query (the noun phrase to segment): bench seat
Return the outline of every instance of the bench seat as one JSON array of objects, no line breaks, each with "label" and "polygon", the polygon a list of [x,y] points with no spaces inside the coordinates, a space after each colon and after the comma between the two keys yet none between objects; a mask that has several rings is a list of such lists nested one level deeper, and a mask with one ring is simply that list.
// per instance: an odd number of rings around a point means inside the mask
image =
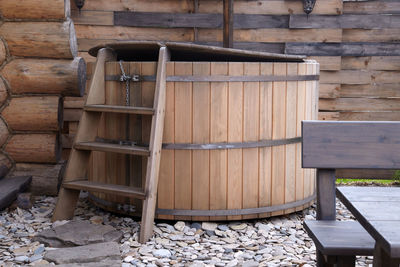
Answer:
[{"label": "bench seat", "polygon": [[375,241],[363,227],[356,221],[341,221],[321,220],[315,221],[309,220],[304,222],[304,228],[314,242],[317,248],[322,254],[331,256],[342,255],[348,256],[355,255],[362,255],[369,256],[373,255],[374,245],[375,247]]}]

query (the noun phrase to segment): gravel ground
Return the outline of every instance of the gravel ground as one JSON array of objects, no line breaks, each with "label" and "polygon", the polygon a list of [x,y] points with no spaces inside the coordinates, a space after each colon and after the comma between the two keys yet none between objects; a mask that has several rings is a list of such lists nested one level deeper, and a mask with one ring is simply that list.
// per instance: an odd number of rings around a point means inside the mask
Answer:
[{"label": "gravel ground", "polygon": [[[293,214],[266,219],[235,222],[204,223],[198,222],[157,222],[154,236],[150,241],[143,245],[137,242],[139,223],[131,218],[117,216],[94,207],[82,198],[76,210],[76,219],[88,220],[94,224],[104,224],[113,226],[124,233],[120,246],[122,266],[301,266],[306,267],[315,266],[315,246],[303,229],[302,220],[315,218],[315,206]],[[54,249],[32,240],[36,233],[54,226],[50,220],[56,201],[55,197],[37,197],[33,206],[30,210],[14,209],[0,212],[0,266],[13,266],[38,265],[48,263],[42,258],[45,252]],[[337,219],[342,220],[353,220],[352,216],[338,200],[337,209]],[[372,264],[372,257],[358,257],[357,266],[367,266]]]}]

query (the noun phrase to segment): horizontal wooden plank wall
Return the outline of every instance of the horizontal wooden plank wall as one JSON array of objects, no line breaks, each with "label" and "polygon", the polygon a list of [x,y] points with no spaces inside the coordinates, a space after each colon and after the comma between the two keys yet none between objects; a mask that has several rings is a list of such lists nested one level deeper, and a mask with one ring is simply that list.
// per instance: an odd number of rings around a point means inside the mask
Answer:
[{"label": "horizontal wooden plank wall", "polygon": [[[236,0],[234,4],[234,48],[292,54],[304,54],[318,61],[321,69],[319,118],[325,120],[400,120],[400,91],[399,87],[400,75],[400,2],[391,0],[354,1],[338,0],[317,0],[316,5],[310,16],[305,15],[302,8],[302,1],[268,0]],[[190,42],[222,46],[222,1],[214,0],[159,0],[155,1],[137,0],[86,0],[85,5],[80,12],[74,7],[71,8],[71,16],[74,21],[78,40],[79,54],[89,62],[94,61],[87,53],[90,48],[99,44],[121,40],[153,40]],[[65,120],[73,123],[79,116],[79,108],[67,106],[76,100],[69,98],[66,103]]]}]

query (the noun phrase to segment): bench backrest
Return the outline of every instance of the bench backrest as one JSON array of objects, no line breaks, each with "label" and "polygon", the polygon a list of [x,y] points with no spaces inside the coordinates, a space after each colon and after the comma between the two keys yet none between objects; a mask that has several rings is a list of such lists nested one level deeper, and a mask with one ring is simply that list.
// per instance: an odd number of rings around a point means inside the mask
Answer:
[{"label": "bench backrest", "polygon": [[317,220],[335,220],[335,173],[336,169],[400,169],[400,122],[366,122],[332,121],[302,121],[302,164],[303,168],[317,168],[317,179],[316,183],[317,199]]},{"label": "bench backrest", "polygon": [[373,122],[327,121],[302,121],[302,167],[307,168],[330,169],[400,169],[400,122]]}]

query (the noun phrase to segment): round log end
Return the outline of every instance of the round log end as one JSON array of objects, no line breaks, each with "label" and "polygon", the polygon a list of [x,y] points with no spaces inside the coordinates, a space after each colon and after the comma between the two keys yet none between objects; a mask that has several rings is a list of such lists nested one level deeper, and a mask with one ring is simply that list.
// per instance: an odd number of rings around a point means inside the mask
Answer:
[{"label": "round log end", "polygon": [[78,78],[78,88],[79,96],[83,96],[85,92],[86,86],[86,78],[87,80],[86,73],[86,63],[84,59],[79,57],[80,58],[75,58],[75,60],[79,60],[78,65],[78,74],[77,72]]},{"label": "round log end", "polygon": [[74,26],[74,23],[71,21],[67,22],[71,24],[69,25],[70,29],[69,32],[70,36],[69,41],[70,45],[70,49],[72,57],[77,57],[78,55],[78,47],[76,34]]}]

